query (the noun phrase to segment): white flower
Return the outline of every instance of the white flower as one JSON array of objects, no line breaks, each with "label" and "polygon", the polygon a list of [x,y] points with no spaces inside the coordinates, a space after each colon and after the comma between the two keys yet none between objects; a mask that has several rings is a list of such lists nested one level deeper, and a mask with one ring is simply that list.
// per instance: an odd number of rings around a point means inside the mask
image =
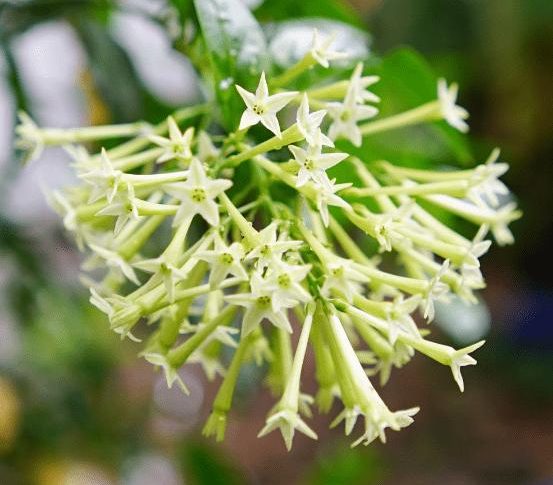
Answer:
[{"label": "white flower", "polygon": [[[286,313],[286,309],[279,308],[276,312],[273,307],[272,295],[272,291],[263,284],[263,278],[256,272],[252,275],[251,282],[251,292],[226,296],[225,300],[231,304],[242,306],[246,308],[242,325],[242,335],[246,336],[258,326],[262,320],[267,319],[276,326],[285,330],[291,333],[292,329]],[[288,308],[295,306],[298,301],[287,301]]]},{"label": "white flower", "polygon": [[117,216],[114,229],[114,234],[118,235],[129,220],[139,220],[138,210],[136,206],[136,199],[133,185],[127,182],[127,189],[126,193],[118,192],[116,196],[117,200],[110,203],[94,215],[101,216]]},{"label": "white flower", "polygon": [[461,366],[475,365],[477,362],[473,357],[467,354],[474,352],[486,342],[483,340],[474,344],[459,350],[452,352],[449,358],[449,364],[454,378],[462,393],[464,390],[464,382],[461,373]]},{"label": "white flower", "polygon": [[449,286],[441,280],[449,268],[449,260],[445,260],[433,278],[429,281],[427,290],[422,303],[424,311],[424,317],[430,323],[434,318],[435,314],[434,301],[439,300],[446,300],[449,290]]},{"label": "white flower", "polygon": [[376,83],[380,80],[379,76],[376,76],[362,76],[358,84],[357,101],[360,104],[369,103],[367,102],[377,103],[381,101],[379,97],[367,89],[370,86]]},{"label": "white flower", "polygon": [[214,200],[218,195],[228,189],[232,184],[231,180],[219,179],[211,179],[207,177],[204,168],[199,160],[193,159],[190,165],[189,174],[187,180],[183,182],[168,184],[164,186],[164,190],[169,194],[181,201],[179,208],[172,224],[177,225],[183,220],[196,214],[200,214],[210,225],[215,226],[219,225],[219,214],[218,205]]},{"label": "white flower", "polygon": [[378,112],[377,108],[359,103],[359,98],[362,94],[364,89],[361,76],[362,64],[358,64],[353,73],[343,103],[328,103],[328,111],[333,120],[329,130],[329,136],[333,141],[340,137],[348,139],[356,146],[360,146],[362,141],[361,131],[357,125],[358,122],[375,116]]},{"label": "white flower", "polygon": [[418,338],[420,335],[419,331],[413,319],[410,315],[417,308],[420,303],[420,296],[416,295],[406,299],[401,296],[400,297],[396,297],[387,316],[387,320],[389,327],[389,332],[388,337],[391,345],[395,345],[398,335],[402,332]]},{"label": "white flower", "polygon": [[322,38],[319,34],[318,29],[313,29],[313,37],[312,46],[310,52],[311,55],[322,67],[329,68],[329,61],[347,58],[349,54],[331,50],[331,46],[334,42],[336,38],[336,33]]},{"label": "white flower", "polygon": [[[91,287],[89,290],[91,294],[89,302],[101,311],[106,314],[109,320],[112,324],[120,313],[131,307],[125,298],[115,295],[109,298],[105,298],[100,295],[96,289]],[[122,322],[118,326],[113,328],[116,333],[120,334],[121,338],[122,339],[126,337],[135,342],[140,342],[140,339],[136,338],[130,331],[130,329],[135,323],[134,317],[131,317],[128,322]]]},{"label": "white flower", "polygon": [[93,169],[78,176],[92,186],[89,202],[94,202],[105,196],[109,204],[112,202],[122,182],[123,172],[114,168],[112,163],[107,154],[106,150],[102,148],[99,167]]},{"label": "white flower", "polygon": [[167,386],[170,389],[175,381],[180,388],[187,396],[190,392],[188,388],[178,374],[178,370],[173,367],[168,360],[167,356],[157,353],[144,353],[144,358],[153,365],[162,367],[165,375]]},{"label": "white flower", "polygon": [[469,115],[468,111],[461,107],[456,105],[456,103],[458,92],[458,86],[455,82],[448,87],[445,79],[442,78],[438,80],[438,99],[442,116],[447,123],[461,132],[464,133],[468,132],[469,128],[468,124],[465,121]]},{"label": "white flower", "polygon": [[395,223],[404,224],[411,219],[411,215],[414,208],[414,202],[410,200],[404,203],[396,209],[377,216],[377,220],[374,226],[375,236],[380,246],[380,250],[388,251],[392,251],[392,243],[397,240],[397,236],[393,229]]},{"label": "white flower", "polygon": [[325,227],[328,227],[329,223],[329,215],[328,206],[336,206],[345,209],[351,209],[351,206],[344,200],[340,197],[336,195],[336,192],[351,187],[351,183],[336,184],[334,179],[333,179],[323,185],[317,184],[316,201],[317,208],[318,208]]},{"label": "white flower", "polygon": [[187,272],[182,270],[166,260],[162,255],[161,257],[140,261],[132,264],[133,266],[143,271],[150,273],[159,274],[162,278],[167,294],[168,299],[170,303],[174,303],[175,289],[175,285],[187,278]]},{"label": "white flower", "polygon": [[81,145],[66,145],[62,147],[69,155],[72,158],[73,162],[71,165],[79,173],[89,171],[95,167],[96,163],[95,159],[91,157],[86,148]]},{"label": "white flower", "polygon": [[491,230],[495,239],[499,245],[504,245],[511,244],[515,241],[512,233],[508,227],[509,223],[520,218],[521,213],[517,209],[516,203],[513,202],[509,203],[497,210],[494,220],[490,224]]},{"label": "white flower", "polygon": [[235,86],[247,107],[241,118],[239,129],[242,130],[260,122],[278,137],[282,137],[279,124],[276,114],[294,98],[298,93],[296,92],[288,92],[280,93],[270,96],[269,94],[264,72],[263,71],[257,88],[255,94],[251,93],[238,85]]},{"label": "white flower", "polygon": [[246,280],[248,276],[240,261],[244,258],[244,249],[241,243],[235,242],[228,246],[223,241],[220,236],[215,236],[214,249],[197,252],[194,257],[210,263],[210,271],[209,284],[217,286],[230,274],[236,277]]},{"label": "white flower", "polygon": [[311,300],[311,296],[300,284],[305,278],[311,269],[311,265],[292,265],[279,261],[274,261],[268,269],[266,278],[260,282],[260,286],[266,291],[271,293],[271,302],[274,311],[295,306],[299,302],[307,302]]},{"label": "white flower", "polygon": [[349,156],[347,153],[322,153],[322,143],[315,136],[313,144],[308,145],[306,150],[293,145],[287,146],[300,166],[300,168],[297,176],[296,187],[301,187],[311,180],[321,185],[328,185],[329,182],[326,170],[338,164]]},{"label": "white flower", "polygon": [[477,204],[484,204],[488,203],[496,208],[499,204],[498,196],[505,196],[509,194],[509,189],[502,181],[498,180],[509,168],[506,163],[495,163],[499,156],[500,150],[496,148],[492,152],[485,163],[475,168],[469,183],[471,187],[468,192],[468,198]]},{"label": "white flower", "polygon": [[321,132],[319,128],[326,113],[326,110],[319,110],[310,114],[307,94],[304,93],[301,103],[297,111],[296,119],[297,127],[309,145],[313,145],[316,143],[315,139],[318,135],[318,142],[325,146],[333,147],[334,143],[325,135]]},{"label": "white flower", "polygon": [[220,149],[216,148],[212,142],[210,136],[204,131],[200,131],[198,138],[198,157],[201,162],[208,165],[218,159],[221,153]]},{"label": "white flower", "polygon": [[294,436],[296,430],[313,439],[317,439],[317,435],[301,418],[298,413],[288,409],[284,409],[276,412],[269,417],[266,421],[266,424],[257,437],[262,437],[278,428],[283,436],[287,450],[290,451],[291,449]]},{"label": "white flower", "polygon": [[354,294],[359,293],[360,286],[359,283],[368,283],[368,277],[357,271],[349,260],[337,258],[335,262],[329,263],[326,268],[326,278],[320,293],[324,295],[330,296],[331,290],[335,290],[343,293],[348,302],[352,301]]},{"label": "white flower", "polygon": [[40,129],[27,113],[20,111],[18,112],[19,124],[14,130],[18,136],[15,145],[17,149],[24,150],[23,163],[28,163],[39,158],[44,148],[44,140]]},{"label": "white flower", "polygon": [[251,250],[246,256],[246,260],[256,259],[256,266],[261,269],[267,266],[276,259],[280,259],[283,254],[290,250],[298,249],[303,243],[300,241],[288,240],[285,233],[281,233],[277,239],[277,234],[278,222],[274,222],[258,233],[258,245]]},{"label": "white flower", "polygon": [[[89,246],[96,256],[104,260],[107,265],[124,275],[129,280],[138,286],[140,283],[131,265],[120,255],[115,251],[108,249],[92,243],[90,243]],[[85,262],[82,266],[86,269],[90,268],[90,264]]]},{"label": "white flower", "polygon": [[149,136],[150,141],[164,149],[164,153],[157,159],[157,163],[161,163],[172,160],[177,160],[185,162],[189,162],[192,157],[191,146],[194,134],[194,128],[192,127],[187,128],[185,132],[181,133],[180,129],[171,115],[167,119],[169,138],[153,135]]}]

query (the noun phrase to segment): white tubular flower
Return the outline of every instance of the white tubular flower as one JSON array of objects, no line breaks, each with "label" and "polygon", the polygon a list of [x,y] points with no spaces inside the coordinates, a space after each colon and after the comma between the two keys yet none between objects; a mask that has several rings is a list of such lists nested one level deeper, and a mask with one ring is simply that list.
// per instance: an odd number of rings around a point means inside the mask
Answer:
[{"label": "white tubular flower", "polygon": [[392,251],[392,243],[399,238],[393,229],[395,223],[404,225],[410,221],[414,206],[414,202],[411,200],[405,203],[404,203],[396,209],[386,213],[376,216],[377,220],[374,226],[375,236],[380,246],[380,251]]},{"label": "white tubular flower", "polygon": [[495,163],[500,155],[500,150],[496,148],[492,152],[485,163],[475,168],[469,183],[471,187],[468,192],[468,198],[477,204],[488,204],[496,208],[499,204],[499,200],[498,196],[507,196],[509,193],[509,189],[499,178],[508,171],[508,164],[504,163]]},{"label": "white tubular flower", "polygon": [[449,270],[449,260],[445,260],[433,278],[428,283],[428,288],[421,304],[423,305],[424,318],[429,322],[433,321],[435,314],[434,302],[438,300],[447,301],[447,296],[449,292],[449,286],[445,283],[441,281],[444,275]]},{"label": "white tubular flower", "polygon": [[162,368],[164,372],[168,389],[173,387],[171,386],[176,382],[178,386],[184,394],[189,395],[190,391],[180,377],[178,373],[178,369],[176,369],[171,365],[166,356],[158,353],[145,353],[143,356],[147,361],[154,365]]},{"label": "white tubular flower", "polygon": [[455,381],[459,387],[460,391],[464,393],[464,383],[461,372],[461,366],[476,365],[477,361],[473,357],[468,354],[473,352],[482,346],[486,342],[483,340],[472,345],[456,351],[451,354],[449,364]]},{"label": "white tubular flower", "polygon": [[421,300],[420,296],[416,295],[406,299],[401,296],[400,297],[396,297],[390,310],[387,316],[387,321],[389,325],[389,332],[388,337],[391,345],[395,344],[400,333],[403,332],[416,338],[420,336],[419,330],[411,315],[419,305]]},{"label": "white tubular flower", "polygon": [[341,190],[351,187],[352,183],[335,184],[336,180],[333,179],[323,185],[316,184],[316,204],[325,227],[328,227],[329,223],[329,215],[328,206],[336,206],[345,209],[351,209],[351,206],[344,200],[335,194]]},{"label": "white tubular flower", "polygon": [[18,113],[19,125],[14,129],[18,137],[15,144],[15,148],[22,150],[24,153],[23,162],[26,163],[36,160],[40,157],[44,148],[44,141],[40,129],[28,114],[20,110]]},{"label": "white tubular flower", "polygon": [[133,185],[127,182],[127,188],[126,193],[118,192],[116,196],[116,200],[110,203],[95,214],[98,216],[117,216],[114,229],[114,235],[118,235],[129,220],[139,220],[138,210],[136,206],[136,199]]},{"label": "white tubular flower", "polygon": [[200,215],[211,225],[216,227],[219,223],[219,214],[218,205],[214,200],[217,196],[232,186],[231,180],[219,179],[210,179],[206,174],[201,162],[194,158],[190,164],[189,175],[186,181],[168,184],[163,187],[167,193],[180,200],[180,205],[173,222],[174,226],[178,225],[183,220],[196,214]]},{"label": "white tubular flower", "polygon": [[62,147],[69,155],[73,161],[70,166],[74,167],[77,173],[81,173],[86,172],[91,170],[95,167],[96,163],[85,148],[81,145],[66,145]]},{"label": "white tubular flower", "polygon": [[287,239],[285,233],[281,233],[277,239],[278,222],[273,222],[259,233],[258,245],[251,250],[247,255],[245,260],[256,259],[256,265],[258,269],[263,269],[275,260],[279,260],[286,251],[298,249],[303,243],[300,241],[291,240]]},{"label": "white tubular flower", "polygon": [[158,163],[163,163],[172,160],[178,160],[188,163],[192,158],[191,147],[194,135],[194,128],[192,127],[187,128],[185,132],[181,133],[180,129],[172,116],[168,116],[167,121],[169,134],[168,138],[155,135],[150,135],[148,140],[164,149],[164,153],[155,161]]},{"label": "white tubular flower", "polygon": [[358,103],[359,97],[364,89],[361,76],[363,66],[360,62],[355,69],[350,81],[349,87],[345,97],[343,103],[328,103],[328,111],[333,120],[329,130],[329,137],[333,140],[342,137],[348,139],[357,147],[361,146],[362,140],[361,132],[357,124],[360,121],[374,117],[378,113],[378,109],[372,106],[363,105]]},{"label": "white tubular flower", "polygon": [[66,230],[73,233],[79,250],[83,251],[85,246],[85,240],[90,237],[90,233],[84,225],[79,224],[75,207],[70,202],[60,191],[53,191],[49,194],[47,194],[47,199],[49,206],[62,217],[63,224]]},{"label": "white tubular flower", "polygon": [[296,91],[280,93],[270,96],[267,85],[264,72],[262,72],[258,86],[254,95],[237,84],[236,87],[246,106],[246,109],[241,118],[239,129],[242,130],[261,122],[264,126],[280,138],[281,134],[279,123],[276,114],[282,109],[298,94]]},{"label": "white tubular flower", "polygon": [[241,262],[244,257],[245,252],[241,243],[235,242],[228,246],[224,242],[218,234],[214,240],[214,250],[199,251],[194,257],[210,263],[210,272],[209,283],[215,286],[219,285],[229,274],[242,279],[247,280],[248,276]]},{"label": "white tubular flower", "polygon": [[201,162],[207,165],[211,164],[219,158],[221,154],[221,150],[215,147],[211,140],[210,136],[204,131],[200,131],[198,137],[198,157]]},{"label": "white tubular flower", "polygon": [[262,437],[279,428],[284,440],[287,450],[291,450],[294,435],[296,430],[313,439],[317,440],[317,435],[301,418],[298,413],[288,409],[284,409],[273,414],[267,418],[266,424],[257,437]]},{"label": "white tubular flower", "polygon": [[354,295],[360,291],[360,283],[368,283],[368,277],[357,271],[349,260],[338,258],[333,262],[326,265],[326,278],[320,292],[326,296],[331,296],[332,290],[335,290],[343,294],[348,302],[352,301]]},{"label": "white tubular flower", "polygon": [[380,81],[380,76],[364,76],[360,78],[359,86],[359,90],[357,94],[357,101],[359,104],[370,103],[378,103],[382,100],[379,97],[367,89],[370,86]]},{"label": "white tubular flower", "polygon": [[[112,268],[121,274],[125,276],[128,280],[137,285],[141,285],[131,265],[115,251],[102,247],[96,244],[90,243],[89,246],[96,256],[105,261],[106,265]],[[82,265],[85,269],[89,267],[86,262]]]},{"label": "white tubular flower", "polygon": [[325,146],[333,147],[334,143],[325,135],[321,132],[319,128],[326,113],[326,110],[319,110],[312,113],[309,112],[309,106],[307,94],[304,93],[301,103],[297,111],[296,120],[297,126],[300,132],[304,137],[307,143],[310,145],[316,144],[316,138],[318,135],[318,142]]},{"label": "white tubular flower", "polygon": [[331,47],[336,38],[336,32],[326,37],[321,37],[317,29],[313,29],[313,35],[312,46],[310,50],[310,54],[319,64],[325,68],[328,68],[330,64],[329,61],[343,59],[349,57],[347,53],[340,52],[331,50]]},{"label": "white tubular flower", "polygon": [[242,335],[246,336],[258,326],[262,320],[267,319],[276,326],[285,330],[291,334],[292,329],[286,313],[286,308],[290,308],[297,305],[298,302],[292,300],[285,302],[288,306],[284,308],[279,308],[276,312],[273,307],[272,293],[271,289],[264,285],[263,278],[255,271],[251,278],[251,292],[226,296],[225,300],[231,304],[246,307],[242,325]]},{"label": "white tubular flower", "polygon": [[347,153],[322,153],[322,144],[316,137],[313,144],[308,146],[306,150],[293,145],[288,146],[300,168],[297,176],[296,187],[301,187],[311,180],[322,186],[329,185],[329,181],[326,170],[338,164],[349,156]]},{"label": "white tubular flower", "polygon": [[[102,312],[107,316],[111,324],[116,320],[118,314],[130,307],[127,301],[123,298],[117,295],[107,298],[102,297],[95,288],[90,287],[89,290],[91,294],[89,299],[90,303]],[[135,342],[140,342],[140,340],[132,335],[129,328],[134,323],[133,316],[130,321],[131,322],[130,326],[124,321],[116,327],[113,327],[113,330],[120,335],[122,339],[126,337]]]},{"label": "white tubular flower", "polygon": [[102,147],[100,159],[100,166],[78,176],[92,186],[89,202],[94,202],[106,196],[107,201],[111,204],[122,182],[123,172],[114,168],[112,163],[107,154],[106,150]]},{"label": "white tubular flower", "polygon": [[274,311],[295,306],[299,302],[305,303],[313,299],[311,296],[300,284],[305,278],[311,269],[311,265],[292,265],[282,262],[275,261],[269,267],[267,272],[268,276],[260,283],[265,290],[271,293],[271,303]]},{"label": "white tubular flower", "polygon": [[140,261],[132,264],[134,267],[145,272],[155,274],[157,273],[161,275],[167,294],[168,299],[170,303],[174,303],[175,285],[187,278],[187,272],[182,270],[169,262],[162,255],[161,257]]},{"label": "white tubular flower", "polygon": [[455,82],[448,87],[445,79],[441,78],[438,82],[437,88],[439,104],[442,116],[447,123],[462,133],[468,132],[469,128],[468,124],[464,121],[470,116],[467,110],[457,105],[456,104],[458,92],[458,86]]}]

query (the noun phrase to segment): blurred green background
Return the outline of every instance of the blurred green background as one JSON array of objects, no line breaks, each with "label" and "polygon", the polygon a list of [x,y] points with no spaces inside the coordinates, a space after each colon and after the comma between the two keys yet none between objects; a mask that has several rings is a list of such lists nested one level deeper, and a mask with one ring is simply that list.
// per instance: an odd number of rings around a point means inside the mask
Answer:
[{"label": "blurred green background", "polygon": [[[488,343],[477,356],[479,365],[466,371],[467,390],[461,397],[445,369],[418,358],[395,375],[382,393],[393,408],[422,405],[414,427],[389,437],[389,443],[351,450],[339,431],[327,430],[328,417],[316,418],[317,443],[298,436],[292,454],[287,454],[276,432],[260,441],[255,437],[272,402],[253,374],[244,377],[226,441],[221,447],[201,438],[199,433],[217,385],[205,381],[198,369],[186,370],[193,391],[191,398],[167,390],[149,365],[136,358],[136,348],[111,334],[103,317],[87,303],[87,296],[78,281],[80,259],[57,218],[47,207],[41,189],[72,182],[64,153],[50,149],[39,162],[22,169],[13,153],[13,131],[16,110],[25,109],[43,125],[64,127],[141,119],[160,121],[175,107],[195,102],[203,95],[186,55],[193,16],[190,1],[0,0],[0,484],[144,485],[203,484],[502,484],[553,484],[553,253],[553,2],[549,0],[313,0],[245,1],[265,24],[307,17],[325,17],[367,30],[371,38],[371,64],[388,66],[403,58],[461,84],[461,104],[471,111],[471,148],[465,164],[476,163],[494,144],[502,147],[502,158],[512,166],[505,178],[526,215],[514,225],[515,247],[493,249],[482,262],[489,287],[482,293],[483,303],[472,310],[454,305],[437,313],[441,338],[458,346],[486,335]],[[396,50],[407,45],[423,54],[429,66],[413,52]],[[402,82],[409,87],[412,69],[406,65]]]}]

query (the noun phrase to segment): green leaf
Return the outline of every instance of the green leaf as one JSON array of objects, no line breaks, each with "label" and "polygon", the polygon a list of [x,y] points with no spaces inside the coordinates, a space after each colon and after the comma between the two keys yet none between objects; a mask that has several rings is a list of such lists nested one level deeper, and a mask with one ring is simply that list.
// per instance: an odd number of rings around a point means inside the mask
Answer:
[{"label": "green leaf", "polygon": [[266,42],[263,31],[252,14],[240,0],[194,0],[195,6],[204,41],[213,69],[213,79],[216,96],[222,111],[223,123],[229,131],[236,128],[240,114],[243,110],[243,104],[234,87],[237,83],[248,89],[253,89],[257,83],[261,70],[269,70]]},{"label": "green leaf", "polygon": [[256,11],[257,16],[264,20],[271,21],[291,19],[297,19],[301,17],[322,17],[336,20],[360,27],[363,27],[363,22],[353,8],[346,2],[342,0],[288,0],[270,1],[266,0]]}]

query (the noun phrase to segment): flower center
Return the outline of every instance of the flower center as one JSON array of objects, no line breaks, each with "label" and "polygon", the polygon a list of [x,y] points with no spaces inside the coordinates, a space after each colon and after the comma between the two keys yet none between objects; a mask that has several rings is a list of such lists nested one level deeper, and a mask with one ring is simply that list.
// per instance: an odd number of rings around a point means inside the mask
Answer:
[{"label": "flower center", "polygon": [[263,245],[260,251],[260,253],[262,256],[267,258],[268,257],[271,255],[271,250],[269,245],[265,244],[266,245]]},{"label": "flower center", "polygon": [[341,113],[340,118],[340,120],[344,122],[346,122],[350,120],[351,118],[351,114],[350,110],[345,110]]},{"label": "flower center", "polygon": [[341,266],[331,270],[332,277],[333,276],[339,278],[343,276],[344,272],[343,266],[342,268]]},{"label": "flower center", "polygon": [[232,255],[230,253],[226,252],[220,255],[220,262],[225,265],[230,265],[233,263],[234,259]]},{"label": "flower center", "polygon": [[265,112],[266,111],[264,106],[256,103],[252,106],[252,110],[255,114],[260,115],[264,114]]},{"label": "flower center", "polygon": [[308,170],[312,170],[315,168],[315,164],[313,159],[307,158],[306,160],[305,158],[304,167]]},{"label": "flower center", "polygon": [[258,305],[265,307],[270,305],[271,301],[271,300],[270,296],[261,296],[257,298],[257,301]]},{"label": "flower center", "polygon": [[194,202],[199,203],[200,203],[206,200],[207,196],[206,195],[205,189],[204,189],[200,187],[192,190],[191,194],[191,198]]},{"label": "flower center", "polygon": [[280,274],[277,279],[278,285],[282,288],[289,288],[291,283],[291,280],[288,274],[282,273],[284,274]]}]

